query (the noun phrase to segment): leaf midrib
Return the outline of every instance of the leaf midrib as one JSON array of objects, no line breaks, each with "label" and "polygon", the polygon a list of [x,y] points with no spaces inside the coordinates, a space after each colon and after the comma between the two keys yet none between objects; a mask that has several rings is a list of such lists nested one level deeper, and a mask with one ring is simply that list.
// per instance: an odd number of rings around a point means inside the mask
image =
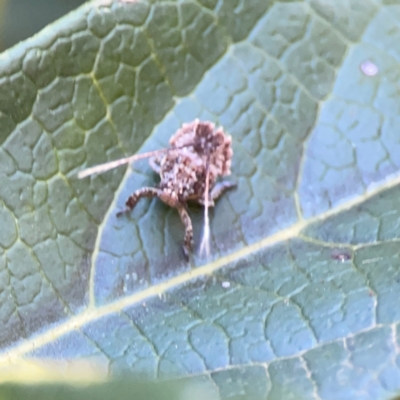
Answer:
[{"label": "leaf midrib", "polygon": [[8,365],[13,362],[17,362],[19,358],[32,351],[54,341],[64,335],[82,327],[89,323],[155,296],[160,295],[178,286],[206,275],[211,275],[216,271],[251,254],[289,239],[298,237],[301,231],[312,224],[346,211],[387,190],[400,184],[400,175],[393,178],[390,182],[386,181],[380,185],[376,185],[362,196],[348,200],[337,207],[327,211],[307,220],[302,220],[288,227],[253,244],[244,247],[209,263],[178,275],[164,282],[157,284],[138,292],[105,305],[97,307],[90,305],[86,310],[53,328],[22,342],[12,347],[0,354],[0,365]]}]

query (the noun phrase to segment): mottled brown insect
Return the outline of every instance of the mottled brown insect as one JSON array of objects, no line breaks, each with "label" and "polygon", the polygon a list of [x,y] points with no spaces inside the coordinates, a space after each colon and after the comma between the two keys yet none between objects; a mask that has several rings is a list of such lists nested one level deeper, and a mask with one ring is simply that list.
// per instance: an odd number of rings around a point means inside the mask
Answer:
[{"label": "mottled brown insect", "polygon": [[[187,206],[187,201],[193,201],[205,206],[206,226],[208,222],[208,206],[214,206],[214,202],[224,191],[235,186],[235,184],[227,181],[217,182],[217,178],[229,175],[233,153],[231,144],[231,137],[225,133],[221,127],[216,129],[214,124],[208,121],[202,122],[197,119],[194,121],[183,125],[169,140],[170,148],[143,155],[138,155],[136,159],[152,156],[148,162],[153,170],[160,175],[161,181],[157,187],[144,187],[134,192],[126,202],[127,209],[118,213],[118,217],[132,210],[142,197],[157,197],[165,203],[177,209],[185,229],[184,244],[183,249],[187,258],[193,245],[193,229]],[[134,157],[129,157],[119,161],[108,163],[104,169],[95,167],[81,173],[80,177],[107,170],[123,163],[133,161]]]}]

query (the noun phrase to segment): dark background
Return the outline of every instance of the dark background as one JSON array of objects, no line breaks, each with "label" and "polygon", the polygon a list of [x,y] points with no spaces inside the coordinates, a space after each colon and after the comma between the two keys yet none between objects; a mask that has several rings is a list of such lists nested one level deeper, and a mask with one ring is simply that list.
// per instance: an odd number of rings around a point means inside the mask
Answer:
[{"label": "dark background", "polygon": [[28,38],[39,31],[48,24],[54,21],[85,2],[85,0],[0,0],[0,52],[11,47],[20,41]]}]

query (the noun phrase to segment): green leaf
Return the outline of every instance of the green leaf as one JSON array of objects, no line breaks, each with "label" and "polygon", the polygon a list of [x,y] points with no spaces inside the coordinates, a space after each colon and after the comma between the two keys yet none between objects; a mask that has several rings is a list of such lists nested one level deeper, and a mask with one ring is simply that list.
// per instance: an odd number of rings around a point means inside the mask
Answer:
[{"label": "green leaf", "polygon": [[142,382],[124,379],[82,386],[63,383],[53,383],[38,385],[26,385],[8,384],[0,386],[0,400],[16,400],[38,398],[45,400],[67,399],[70,400],[93,400],[117,398],[123,400],[146,400],[150,399],[154,400],[179,399],[185,400],[194,399],[201,399],[205,396],[211,400],[216,398],[212,392],[206,390],[200,386],[188,385],[182,382],[166,383]]},{"label": "green leaf", "polygon": [[[149,378],[184,378],[206,382],[220,398],[260,398],[382,399],[400,392],[400,313],[399,309],[400,271],[399,247],[400,229],[400,3],[394,0],[232,1],[228,0],[137,1],[101,5],[99,1],[87,4],[0,57],[0,324],[0,367],[24,358],[89,359],[107,363],[111,377],[127,374]],[[211,215],[212,259],[206,261],[195,255],[192,263],[186,263],[180,250],[184,232],[177,213],[158,201],[141,201],[130,217],[115,218],[130,193],[142,186],[155,184],[156,178],[145,161],[135,164],[135,169],[119,169],[80,181],[75,175],[83,168],[138,152],[164,147],[177,127],[197,117],[221,123],[234,140],[233,178],[239,186],[219,199]],[[203,210],[193,207],[191,211],[197,246],[201,237]]]},{"label": "green leaf", "polygon": [[0,387],[0,400],[17,400],[35,398],[46,400],[66,399],[73,400],[85,400],[110,399],[116,397],[122,400],[142,400],[155,399],[153,400],[169,399],[174,400],[180,398],[189,400],[189,396],[183,398],[179,390],[173,390],[164,386],[159,384],[155,387],[153,383],[147,385],[139,382],[122,382],[118,381],[113,383],[92,385],[88,387],[75,387],[64,384],[54,384],[39,386],[26,386],[8,385],[4,387]]}]

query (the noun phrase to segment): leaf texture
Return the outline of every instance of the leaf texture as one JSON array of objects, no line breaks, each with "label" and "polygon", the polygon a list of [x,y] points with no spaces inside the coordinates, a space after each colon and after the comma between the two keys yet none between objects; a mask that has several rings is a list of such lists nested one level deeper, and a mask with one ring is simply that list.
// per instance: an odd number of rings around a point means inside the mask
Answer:
[{"label": "leaf texture", "polygon": [[[396,1],[360,0],[257,1],[231,0],[91,2],[0,56],[0,283],[0,366],[18,358],[93,359],[106,363],[113,377],[127,372],[148,378],[184,378],[209,385],[217,398],[253,398],[384,399],[400,390],[399,348],[400,230],[400,86],[400,6]],[[83,180],[76,179],[78,170],[112,159],[165,146],[178,126],[195,118],[211,120],[223,126],[234,139],[233,178],[239,187],[220,198],[211,214],[212,259],[206,261],[195,255],[191,263],[185,262],[181,250],[183,231],[178,214],[158,201],[141,201],[129,217],[116,218],[116,213],[135,189],[157,182],[146,162]],[[202,209],[191,207],[196,243],[201,241]],[[364,73],[366,61],[376,68],[376,74]]]}]

